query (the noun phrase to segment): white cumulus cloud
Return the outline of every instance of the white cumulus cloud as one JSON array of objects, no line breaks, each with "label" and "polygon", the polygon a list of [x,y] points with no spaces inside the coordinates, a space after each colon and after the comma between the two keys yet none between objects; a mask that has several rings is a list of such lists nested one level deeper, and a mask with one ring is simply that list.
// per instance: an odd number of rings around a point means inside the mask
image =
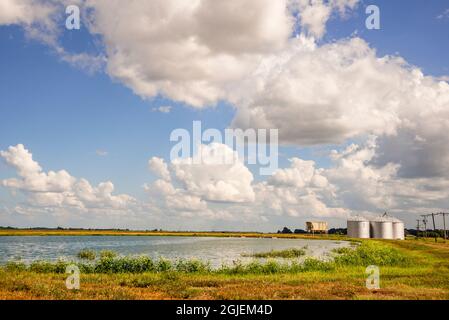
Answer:
[{"label": "white cumulus cloud", "polygon": [[19,178],[13,178],[2,180],[1,184],[9,189],[21,191],[27,195],[27,199],[30,205],[40,207],[48,207],[71,208],[86,212],[90,210],[129,210],[136,200],[132,197],[125,194],[113,195],[114,187],[113,183],[109,181],[100,183],[97,187],[93,187],[85,178],[78,179],[72,176],[66,170],[44,172],[39,164],[33,160],[32,155],[21,143],[17,145],[9,147],[6,151],[0,151],[0,155],[10,167],[14,167]]}]

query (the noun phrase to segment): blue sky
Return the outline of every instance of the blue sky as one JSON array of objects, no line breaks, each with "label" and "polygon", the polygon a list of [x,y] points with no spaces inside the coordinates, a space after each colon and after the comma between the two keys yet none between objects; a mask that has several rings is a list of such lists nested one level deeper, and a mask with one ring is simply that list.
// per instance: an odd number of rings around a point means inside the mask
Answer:
[{"label": "blue sky", "polygon": [[[328,32],[326,36],[326,40],[345,37],[357,30],[359,36],[363,37],[378,51],[379,55],[391,55],[398,54],[403,57],[411,64],[418,66],[427,74],[438,76],[447,75],[449,68],[449,62],[445,53],[449,50],[448,32],[449,28],[449,19],[437,19],[449,6],[446,0],[414,1],[395,0],[391,1],[363,1],[356,14],[345,21],[331,20],[328,26]],[[367,30],[364,26],[366,16],[365,11],[366,5],[377,4],[381,11],[381,30]]]},{"label": "blue sky", "polygon": [[[161,95],[151,98],[142,98],[118,79],[114,79],[104,71],[91,73],[62,61],[49,45],[38,40],[27,37],[22,24],[0,25],[0,151],[21,143],[32,152],[34,160],[42,166],[45,171],[66,169],[73,177],[86,177],[94,186],[103,181],[113,181],[116,193],[129,194],[139,199],[148,197],[141,185],[154,181],[157,177],[148,170],[148,159],[154,156],[167,159],[172,145],[169,140],[170,131],[177,128],[190,129],[194,120],[202,120],[203,126],[223,130],[230,124],[236,113],[232,104],[221,100],[215,107],[198,109]],[[398,55],[420,68],[424,74],[439,77],[449,75],[449,61],[446,56],[449,51],[449,17],[437,19],[449,6],[445,0],[429,1],[364,1],[344,18],[334,16],[328,21],[324,37],[318,41],[319,45],[356,35],[367,41],[377,52],[379,57],[386,55]],[[280,168],[289,166],[288,158],[295,157],[315,161],[318,167],[327,168],[332,165],[328,155],[331,148],[341,149],[359,139],[355,137],[339,145],[320,145],[312,147],[294,146],[281,148]],[[59,38],[60,44],[69,52],[105,53],[100,36],[90,34],[82,23],[82,30],[63,31]],[[381,30],[366,30],[364,8],[369,4],[377,4],[381,11]],[[10,196],[10,190],[0,187],[0,202],[12,208],[22,201]],[[0,161],[0,180],[15,177],[15,169]],[[173,107],[170,113],[155,112],[153,108],[169,105]],[[257,173],[257,168],[250,167],[256,181],[263,180]],[[97,155],[98,149],[107,152],[105,156]],[[0,225],[7,222],[0,219]]]}]

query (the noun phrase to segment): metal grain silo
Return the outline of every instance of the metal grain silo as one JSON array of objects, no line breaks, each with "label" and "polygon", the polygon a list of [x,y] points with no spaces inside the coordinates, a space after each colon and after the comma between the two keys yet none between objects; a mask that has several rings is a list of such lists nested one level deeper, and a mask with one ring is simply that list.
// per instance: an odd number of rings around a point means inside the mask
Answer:
[{"label": "metal grain silo", "polygon": [[359,216],[353,216],[355,217],[350,217],[347,221],[347,233],[348,237],[355,238],[370,238],[370,224],[369,220]]},{"label": "metal grain silo", "polygon": [[405,238],[404,232],[405,228],[404,224],[401,220],[397,219],[393,219],[392,223],[393,225],[393,238],[399,240],[404,240]]},{"label": "metal grain silo", "polygon": [[387,217],[378,217],[370,221],[371,236],[372,238],[385,239],[393,239],[393,223],[391,218]]}]

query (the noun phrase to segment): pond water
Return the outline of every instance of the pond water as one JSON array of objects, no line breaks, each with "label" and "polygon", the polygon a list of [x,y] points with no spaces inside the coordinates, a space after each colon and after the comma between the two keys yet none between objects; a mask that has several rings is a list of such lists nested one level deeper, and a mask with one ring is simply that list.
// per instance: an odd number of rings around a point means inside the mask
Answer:
[{"label": "pond water", "polygon": [[111,250],[121,255],[147,255],[153,258],[163,257],[174,260],[195,258],[210,262],[212,266],[219,266],[223,264],[230,264],[234,261],[249,262],[255,258],[243,257],[242,254],[247,254],[295,248],[300,249],[305,247],[306,255],[323,259],[330,259],[332,249],[350,246],[349,242],[341,241],[296,239],[260,238],[234,238],[200,237],[147,236],[146,236],[0,236],[0,265],[16,259],[27,263],[37,260],[53,261],[58,259],[75,260],[78,252],[83,249],[91,249],[96,251]]}]

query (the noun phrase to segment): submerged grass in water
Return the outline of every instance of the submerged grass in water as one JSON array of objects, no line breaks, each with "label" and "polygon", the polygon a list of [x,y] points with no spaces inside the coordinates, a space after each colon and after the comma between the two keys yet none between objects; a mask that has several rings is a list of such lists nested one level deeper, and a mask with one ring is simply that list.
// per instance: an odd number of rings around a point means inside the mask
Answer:
[{"label": "submerged grass in water", "polygon": [[96,256],[96,255],[95,251],[87,249],[84,249],[79,252],[78,252],[77,256],[79,259],[88,260],[95,260]]},{"label": "submerged grass in water", "polygon": [[273,250],[268,252],[257,253],[249,254],[243,254],[241,255],[245,257],[264,258],[297,258],[305,255],[306,251],[303,249],[298,249],[292,248],[294,249],[290,249],[278,251]]},{"label": "submerged grass in water", "polygon": [[[307,258],[302,262],[295,261],[287,262],[282,262],[271,260],[265,262],[255,261],[244,263],[236,260],[233,265],[224,265],[217,269],[213,269],[209,263],[197,259],[187,260],[182,259],[176,261],[168,260],[163,258],[153,259],[147,256],[119,256],[115,253],[110,251],[101,252],[98,259],[90,259],[97,254],[89,253],[90,262],[72,262],[60,260],[56,262],[36,261],[29,265],[19,262],[10,262],[4,268],[9,271],[30,271],[40,273],[65,273],[66,266],[70,264],[76,264],[82,273],[116,274],[125,273],[145,273],[150,272],[157,273],[166,272],[195,273],[208,274],[212,273],[235,274],[261,274],[294,273],[313,271],[330,271],[338,267],[375,265],[382,266],[408,266],[411,259],[397,249],[378,243],[363,242],[355,248],[345,248],[333,249],[336,255],[332,261],[322,261],[315,258]],[[253,254],[252,257],[261,258],[295,258],[305,255],[305,249],[290,249],[287,250]],[[84,249],[82,255],[87,255]]]}]

